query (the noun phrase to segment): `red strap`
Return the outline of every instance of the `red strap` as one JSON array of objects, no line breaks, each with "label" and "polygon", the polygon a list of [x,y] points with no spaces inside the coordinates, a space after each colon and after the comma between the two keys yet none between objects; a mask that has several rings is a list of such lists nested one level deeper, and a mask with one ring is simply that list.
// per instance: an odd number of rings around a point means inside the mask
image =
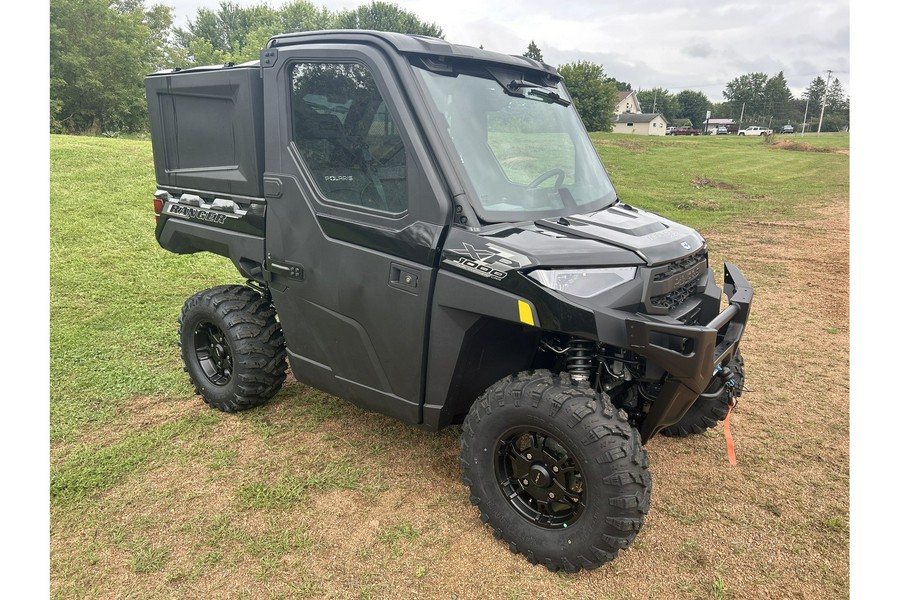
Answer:
[{"label": "red strap", "polygon": [[730,417],[733,406],[730,405],[728,412],[724,421],[724,431],[727,447],[728,458],[731,465],[735,467],[737,463],[733,439],[730,426]]}]

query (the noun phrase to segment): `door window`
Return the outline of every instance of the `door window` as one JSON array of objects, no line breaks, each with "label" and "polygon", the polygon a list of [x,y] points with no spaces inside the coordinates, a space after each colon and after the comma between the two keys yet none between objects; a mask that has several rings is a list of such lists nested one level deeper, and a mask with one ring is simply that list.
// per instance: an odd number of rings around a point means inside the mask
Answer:
[{"label": "door window", "polygon": [[293,140],[301,157],[309,169],[321,193],[327,200],[389,213],[402,213],[408,206],[406,150],[396,124],[381,95],[369,70],[359,63],[296,63],[292,69],[292,116]]}]

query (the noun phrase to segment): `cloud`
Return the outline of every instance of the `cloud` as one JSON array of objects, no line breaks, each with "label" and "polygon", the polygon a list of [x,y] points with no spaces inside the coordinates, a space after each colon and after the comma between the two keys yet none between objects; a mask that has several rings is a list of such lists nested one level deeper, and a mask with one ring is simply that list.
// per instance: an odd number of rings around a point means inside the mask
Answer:
[{"label": "cloud", "polygon": [[[764,72],[771,76],[783,70],[792,90],[805,87],[816,73],[831,69],[838,71],[846,92],[850,91],[849,62],[849,0],[781,0],[777,3],[760,0],[659,0],[635,4],[632,0],[568,0],[564,4],[542,0],[454,0],[450,3],[427,0],[390,0],[424,20],[441,26],[448,41],[511,54],[522,54],[533,39],[542,50],[545,61],[555,66],[579,60],[589,60],[602,64],[607,75],[629,82],[636,88],[666,87],[671,90],[692,89],[706,93],[712,101],[719,101],[726,82],[749,72]],[[193,16],[199,4],[215,10],[220,0],[172,0],[180,15]],[[371,0],[312,0],[314,4],[336,9],[356,7]],[[264,0],[234,0],[243,5],[259,4]],[[286,0],[268,0],[269,4],[278,7]]]},{"label": "cloud", "polygon": [[682,53],[690,57],[699,58],[705,58],[711,56],[713,52],[712,46],[706,42],[699,42],[685,47],[682,49]]}]

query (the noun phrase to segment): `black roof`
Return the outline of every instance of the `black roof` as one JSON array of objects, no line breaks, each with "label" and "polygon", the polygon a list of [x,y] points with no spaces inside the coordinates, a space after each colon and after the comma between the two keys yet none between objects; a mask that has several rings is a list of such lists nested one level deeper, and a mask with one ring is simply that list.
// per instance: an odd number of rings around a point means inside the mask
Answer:
[{"label": "black roof", "polygon": [[522,56],[509,55],[477,48],[471,46],[455,44],[433,37],[367,30],[323,30],[317,31],[292,33],[273,36],[266,47],[272,48],[319,41],[337,43],[344,41],[353,42],[362,42],[379,40],[390,45],[400,53],[429,55],[485,61],[551,73],[558,76],[557,70],[550,65]]}]

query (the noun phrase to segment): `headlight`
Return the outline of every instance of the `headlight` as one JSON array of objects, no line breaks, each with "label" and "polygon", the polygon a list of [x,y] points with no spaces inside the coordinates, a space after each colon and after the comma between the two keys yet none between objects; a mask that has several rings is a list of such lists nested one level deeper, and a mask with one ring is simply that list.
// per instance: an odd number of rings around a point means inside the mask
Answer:
[{"label": "headlight", "polygon": [[619,285],[634,279],[637,269],[636,267],[619,267],[615,268],[588,269],[550,270],[537,270],[530,272],[528,276],[548,288],[583,298],[589,298],[609,290]]}]

